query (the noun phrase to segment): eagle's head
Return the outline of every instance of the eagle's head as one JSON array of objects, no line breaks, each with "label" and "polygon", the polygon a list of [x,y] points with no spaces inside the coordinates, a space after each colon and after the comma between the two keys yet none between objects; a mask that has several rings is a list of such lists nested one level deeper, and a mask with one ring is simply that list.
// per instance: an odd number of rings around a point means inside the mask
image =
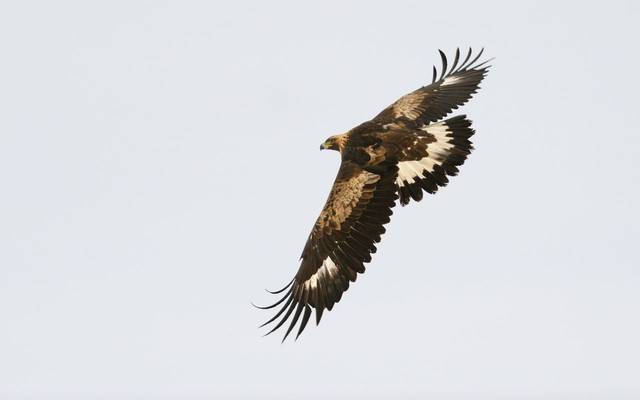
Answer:
[{"label": "eagle's head", "polygon": [[332,136],[325,140],[326,141],[319,146],[321,150],[327,149],[339,151],[341,152],[345,145],[347,138],[345,133],[340,135],[336,135]]}]

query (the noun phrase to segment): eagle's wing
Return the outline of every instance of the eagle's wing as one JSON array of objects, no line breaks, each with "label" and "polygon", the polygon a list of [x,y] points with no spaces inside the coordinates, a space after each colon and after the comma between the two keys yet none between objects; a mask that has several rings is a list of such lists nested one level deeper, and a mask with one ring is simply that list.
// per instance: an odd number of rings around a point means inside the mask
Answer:
[{"label": "eagle's wing", "polygon": [[314,307],[316,314],[316,323],[318,323],[325,309],[331,310],[334,304],[340,300],[343,292],[348,289],[350,283],[356,280],[357,274],[365,271],[364,263],[371,261],[371,254],[376,251],[375,243],[380,241],[381,236],[385,231],[383,225],[389,222],[393,207],[397,198],[395,181],[398,169],[393,164],[386,170],[379,166],[375,169],[364,168],[352,161],[343,160],[327,201],[314,226],[302,253],[300,268],[291,283],[276,293],[280,293],[288,289],[285,295],[273,305],[259,308],[272,308],[284,303],[276,315],[261,326],[272,323],[284,314],[277,324],[268,334],[279,328],[294,314],[283,341],[302,317],[297,336],[303,331]]},{"label": "eagle's wing", "polygon": [[396,181],[400,197],[400,205],[406,205],[412,199],[419,202],[423,196],[423,191],[434,194],[439,188],[447,185],[449,176],[457,175],[458,167],[462,165],[473,149],[470,139],[475,132],[465,115],[460,115],[445,120],[419,126],[413,131],[403,131],[391,139],[401,150],[398,160],[398,175]]},{"label": "eagle's wing", "polygon": [[439,50],[442,60],[442,71],[438,79],[435,65],[433,69],[433,76],[432,83],[414,91],[402,97],[379,113],[373,120],[380,122],[390,122],[400,118],[408,119],[419,124],[425,124],[439,120],[467,102],[477,90],[489,67],[485,64],[490,60],[475,64],[482,54],[482,50],[471,60],[472,52],[470,48],[464,60],[460,65],[460,52],[457,48],[453,64],[449,70],[446,55]]}]

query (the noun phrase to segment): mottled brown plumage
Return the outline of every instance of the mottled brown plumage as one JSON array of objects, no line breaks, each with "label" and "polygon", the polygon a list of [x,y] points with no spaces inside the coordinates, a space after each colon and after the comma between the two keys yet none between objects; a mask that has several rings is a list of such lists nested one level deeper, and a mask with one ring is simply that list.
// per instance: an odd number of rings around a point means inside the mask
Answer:
[{"label": "mottled brown plumage", "polygon": [[329,137],[320,148],[340,151],[342,162],[327,201],[313,227],[301,256],[301,264],[293,280],[276,294],[288,290],[281,299],[273,305],[261,308],[270,309],[282,304],[279,312],[262,326],[281,319],[268,333],[273,332],[292,318],[284,337],[288,336],[299,320],[298,336],[305,328],[314,308],[318,324],[325,309],[331,310],[359,274],[363,272],[384,232],[397,199],[405,206],[411,199],[418,201],[422,199],[424,191],[434,193],[449,182],[447,176],[454,176],[472,149],[470,138],[474,132],[469,121],[462,115],[443,120],[450,112],[467,102],[477,90],[488,69],[485,62],[476,65],[482,50],[473,59],[471,48],[461,63],[459,49],[449,70],[445,54],[440,51],[443,66],[439,79],[435,67],[432,83],[402,97],[386,108],[373,119],[354,128],[345,134]]}]

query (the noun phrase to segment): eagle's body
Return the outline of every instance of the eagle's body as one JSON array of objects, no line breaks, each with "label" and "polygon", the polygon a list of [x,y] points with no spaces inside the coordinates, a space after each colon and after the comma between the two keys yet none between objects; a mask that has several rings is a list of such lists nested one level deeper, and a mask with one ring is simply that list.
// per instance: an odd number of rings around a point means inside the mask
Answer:
[{"label": "eagle's body", "polygon": [[472,61],[470,49],[465,60],[457,66],[461,54],[457,50],[452,68],[447,72],[447,58],[440,52],[443,62],[441,77],[436,81],[436,68],[431,84],[402,97],[371,120],[360,125],[341,135],[331,136],[320,148],[340,151],[342,161],[329,197],[314,226],[302,253],[300,268],[291,283],[277,293],[289,289],[282,299],[267,308],[272,308],[284,302],[279,312],[264,325],[274,321],[284,314],[281,320],[269,333],[273,332],[293,315],[286,337],[302,315],[298,336],[303,331],[314,307],[318,324],[325,308],[330,310],[359,274],[365,271],[364,263],[369,262],[392,214],[392,210],[398,197],[402,205],[408,204],[410,200],[421,201],[424,192],[433,193],[449,182],[447,176],[455,176],[472,148],[469,138],[475,133],[465,115],[444,119],[449,113],[469,100],[488,70],[484,63],[474,65],[482,51]]}]

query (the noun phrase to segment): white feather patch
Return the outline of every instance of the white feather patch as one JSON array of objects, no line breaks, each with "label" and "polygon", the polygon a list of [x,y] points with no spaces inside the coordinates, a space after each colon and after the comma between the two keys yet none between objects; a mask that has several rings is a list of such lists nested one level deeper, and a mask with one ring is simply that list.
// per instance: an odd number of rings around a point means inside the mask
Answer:
[{"label": "white feather patch", "polygon": [[323,262],[319,269],[304,283],[306,289],[317,289],[317,284],[319,279],[325,276],[331,277],[335,276],[338,272],[338,268],[331,258],[327,257]]},{"label": "white feather patch", "polygon": [[459,76],[449,76],[445,78],[441,85],[442,86],[444,86],[451,85],[463,80],[463,77]]},{"label": "white feather patch", "polygon": [[425,171],[433,173],[435,165],[441,165],[450,154],[450,150],[454,148],[454,144],[450,143],[452,131],[451,132],[445,122],[438,122],[423,127],[422,130],[433,136],[436,140],[430,143],[426,146],[427,156],[419,160],[403,161],[398,164],[399,171],[396,181],[397,185],[401,187],[415,182],[417,178],[422,176]]}]

